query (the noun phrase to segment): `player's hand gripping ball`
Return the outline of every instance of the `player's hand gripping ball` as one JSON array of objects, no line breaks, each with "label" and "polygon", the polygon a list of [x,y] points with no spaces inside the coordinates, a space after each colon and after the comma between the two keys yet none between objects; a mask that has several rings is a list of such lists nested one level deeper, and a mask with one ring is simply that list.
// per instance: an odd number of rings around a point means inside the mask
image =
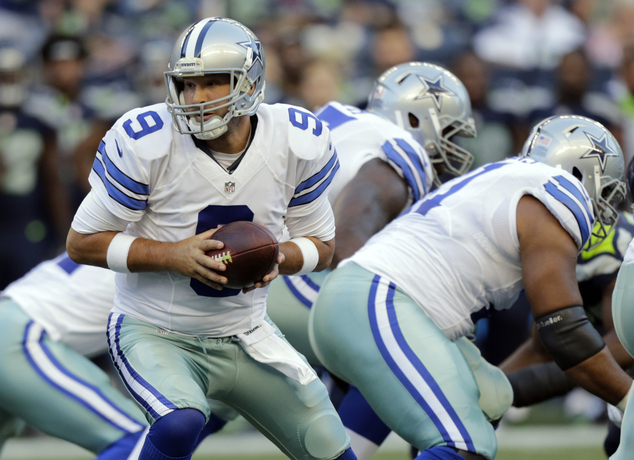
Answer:
[{"label": "player's hand gripping ball", "polygon": [[208,251],[206,255],[222,262],[226,265],[226,270],[221,274],[228,279],[227,288],[240,289],[251,286],[262,279],[265,275],[273,269],[279,253],[279,245],[274,235],[264,226],[248,221],[236,221],[221,227],[210,238],[224,243],[224,248]]}]

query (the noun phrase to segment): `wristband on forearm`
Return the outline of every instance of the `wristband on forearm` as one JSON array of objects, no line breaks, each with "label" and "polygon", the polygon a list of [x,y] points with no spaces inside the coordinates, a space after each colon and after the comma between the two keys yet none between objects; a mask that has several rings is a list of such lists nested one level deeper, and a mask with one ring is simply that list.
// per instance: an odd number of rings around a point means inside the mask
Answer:
[{"label": "wristband on forearm", "polygon": [[125,234],[120,232],[116,234],[109,244],[107,251],[107,262],[108,268],[116,272],[123,273],[131,273],[128,267],[127,262],[128,257],[131,245],[137,237]]},{"label": "wristband on forearm", "polygon": [[509,373],[507,375],[513,389],[513,407],[525,407],[545,401],[555,397],[562,396],[566,394],[573,389],[576,385],[559,367],[555,362],[535,364]]},{"label": "wristband on forearm", "polygon": [[536,318],[535,321],[542,343],[553,359],[559,366],[564,371],[577,365],[598,353],[605,347],[605,343],[599,333],[589,321],[582,306],[570,306],[559,309]]},{"label": "wristband on forearm", "polygon": [[309,238],[303,237],[300,237],[289,240],[298,246],[303,257],[303,267],[294,275],[305,275],[312,272],[319,262],[319,252],[315,244]]}]

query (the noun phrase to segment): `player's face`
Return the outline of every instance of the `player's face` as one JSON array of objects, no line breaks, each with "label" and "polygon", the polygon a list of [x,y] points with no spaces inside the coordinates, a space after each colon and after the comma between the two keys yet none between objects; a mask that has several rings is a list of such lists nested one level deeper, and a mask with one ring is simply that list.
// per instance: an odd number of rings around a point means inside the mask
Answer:
[{"label": "player's face", "polygon": [[[196,77],[188,77],[183,79],[183,96],[185,100],[185,104],[201,104],[228,96],[231,90],[230,79],[229,74],[213,74],[209,75]],[[222,117],[227,113],[228,109],[226,106],[215,111],[206,112],[205,116],[205,120],[210,119],[213,115]],[[209,105],[210,108],[220,105],[225,101],[218,103]]]}]

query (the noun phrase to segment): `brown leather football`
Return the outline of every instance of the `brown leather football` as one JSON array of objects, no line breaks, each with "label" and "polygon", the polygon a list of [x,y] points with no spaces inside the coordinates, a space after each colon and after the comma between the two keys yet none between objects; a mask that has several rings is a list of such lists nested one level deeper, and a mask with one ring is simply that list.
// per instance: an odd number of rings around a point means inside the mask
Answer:
[{"label": "brown leather football", "polygon": [[262,279],[266,273],[273,269],[279,253],[279,245],[274,235],[264,226],[248,221],[236,221],[221,227],[210,238],[224,243],[224,248],[217,250],[208,251],[206,255],[221,261],[227,266],[226,270],[222,274],[227,277],[228,282],[225,286],[229,288],[238,289],[251,286]]}]

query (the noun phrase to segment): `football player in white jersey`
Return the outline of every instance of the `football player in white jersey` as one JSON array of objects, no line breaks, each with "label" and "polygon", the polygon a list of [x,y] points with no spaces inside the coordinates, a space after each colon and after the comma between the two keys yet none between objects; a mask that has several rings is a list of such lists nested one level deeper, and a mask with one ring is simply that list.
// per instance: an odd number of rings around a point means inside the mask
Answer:
[{"label": "football player in white jersey", "polygon": [[576,256],[592,234],[595,214],[600,224],[596,233],[604,237],[606,225],[613,225],[618,215],[614,207],[624,196],[622,152],[613,136],[598,123],[580,116],[550,117],[535,127],[525,145],[522,157],[489,164],[442,185],[376,234],[354,256],[341,262],[324,283],[310,314],[309,328],[311,342],[319,359],[333,374],[357,387],[384,422],[421,452],[418,459],[494,459],[497,449],[494,430],[478,406],[479,389],[470,367],[454,341],[472,331],[475,320],[491,309],[507,309],[513,304],[522,288],[526,291],[544,345],[560,367],[586,389],[621,408],[625,406],[632,381],[616,363],[596,330],[590,325],[583,310],[575,274]]},{"label": "football player in white jersey", "polygon": [[107,351],[104,329],[114,296],[114,273],[101,268],[77,265],[64,254],[55,259],[41,263],[20,279],[12,283],[1,293],[0,308],[0,447],[15,431],[20,419],[45,433],[74,443],[98,455],[97,459],[134,459],[132,452],[147,425],[142,414],[131,399],[125,397],[111,385],[110,377],[88,358]]},{"label": "football player in white jersey", "polygon": [[[453,142],[454,135],[472,137],[476,135],[468,94],[463,84],[452,73],[437,65],[421,62],[408,62],[390,68],[379,77],[369,98],[367,111],[331,101],[316,112],[317,117],[328,125],[341,164],[340,175],[329,193],[329,199],[333,205],[337,230],[337,243],[332,266],[353,254],[373,235],[412,204],[425,196],[434,183],[439,184],[436,169],[447,176],[460,176],[470,169],[473,159],[471,154]],[[277,277],[270,285],[267,309],[269,315],[292,345],[316,367],[321,364],[311,348],[308,338],[308,318],[311,306],[328,271],[305,275]],[[364,414],[363,419],[358,417],[358,405],[364,403],[360,394],[354,388],[346,396],[338,410],[351,438],[354,450],[359,459],[369,458],[391,431],[380,420]],[[490,370],[480,359],[474,359],[474,363]],[[471,344],[459,342],[467,348]]]},{"label": "football player in white jersey", "polygon": [[[634,239],[628,247],[619,270],[612,298],[612,318],[617,335],[621,343],[632,358],[634,355]],[[610,456],[610,460],[623,460],[631,458],[631,454],[634,449],[634,406],[629,402],[622,417],[619,446],[614,454]],[[631,160],[627,168],[626,181],[630,202],[634,204],[634,161]]]},{"label": "football player in white jersey", "polygon": [[[124,396],[112,386],[110,377],[89,359],[109,351],[104,331],[114,301],[115,289],[115,272],[103,268],[76,264],[65,253],[53,259],[40,263],[20,279],[13,282],[0,293],[0,406],[0,449],[6,440],[17,433],[24,422],[45,433],[74,443],[96,454],[99,460],[133,460],[138,458],[147,426],[144,416],[132,400]],[[238,414],[212,401],[214,412],[199,439],[220,429]]]},{"label": "football player in white jersey", "polygon": [[[89,179],[92,189],[75,216],[67,241],[69,256],[76,261],[117,270],[115,303],[107,332],[113,360],[127,387],[145,413],[151,427],[139,459],[188,458],[210,412],[207,398],[220,400],[240,413],[292,459],[354,459],[347,435],[323,385],[307,362],[287,343],[266,315],[267,284],[279,274],[305,274],[329,266],[334,248],[334,217],[326,195],[339,166],[328,128],[311,113],[293,106],[263,104],[265,56],[258,38],[240,23],[225,18],[207,18],[192,25],[178,38],[165,77],[168,93],[167,102],[133,110],[121,117],[103,139]],[[212,236],[218,225],[240,220],[262,223],[281,240],[285,228],[292,239],[281,242],[278,265],[253,286],[241,290],[225,288],[224,264],[204,255],[206,251],[223,247]]]}]

